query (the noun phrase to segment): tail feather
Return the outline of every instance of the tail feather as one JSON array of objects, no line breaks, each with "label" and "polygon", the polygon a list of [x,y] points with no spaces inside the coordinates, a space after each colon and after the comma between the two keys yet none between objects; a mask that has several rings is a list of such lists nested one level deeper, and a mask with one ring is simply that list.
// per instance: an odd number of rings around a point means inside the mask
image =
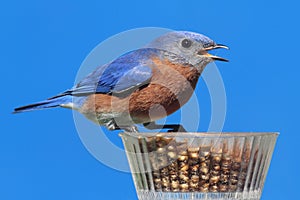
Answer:
[{"label": "tail feather", "polygon": [[16,108],[15,108],[13,113],[18,113],[30,111],[39,110],[49,108],[58,107],[64,104],[72,103],[72,97],[68,95],[66,96],[60,96],[53,98],[47,99],[47,100],[35,103],[20,107]]}]

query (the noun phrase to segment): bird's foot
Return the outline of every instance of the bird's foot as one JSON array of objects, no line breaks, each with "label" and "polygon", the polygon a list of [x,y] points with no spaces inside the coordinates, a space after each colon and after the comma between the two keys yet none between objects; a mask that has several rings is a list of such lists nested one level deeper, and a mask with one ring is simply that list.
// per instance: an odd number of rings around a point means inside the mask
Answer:
[{"label": "bird's foot", "polygon": [[113,120],[109,121],[106,125],[107,129],[112,131],[113,130],[122,130],[129,133],[132,132],[130,133],[134,132],[136,133],[138,132],[138,128],[135,126],[134,125],[122,126],[117,125],[115,121]]},{"label": "bird's foot", "polygon": [[171,129],[167,131],[170,132],[187,132],[183,126],[179,124],[164,124],[166,125],[157,124],[154,122],[148,122],[150,123],[145,123],[143,124],[145,128],[150,129],[148,130],[163,129]]}]

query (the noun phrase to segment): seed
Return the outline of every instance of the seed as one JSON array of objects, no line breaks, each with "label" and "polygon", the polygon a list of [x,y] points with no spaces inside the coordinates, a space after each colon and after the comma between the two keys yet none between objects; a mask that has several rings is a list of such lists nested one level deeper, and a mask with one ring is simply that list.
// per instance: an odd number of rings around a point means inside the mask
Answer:
[{"label": "seed", "polygon": [[195,166],[191,166],[190,169],[192,172],[198,172],[199,166],[200,165],[193,165]]},{"label": "seed", "polygon": [[219,188],[220,192],[227,192],[228,190],[228,185],[224,185],[223,184],[219,185]]},{"label": "seed", "polygon": [[177,156],[175,152],[168,152],[167,154],[169,158],[174,159],[176,159]]},{"label": "seed", "polygon": [[165,148],[161,147],[160,147],[158,148],[157,149],[157,153],[162,154],[165,152]]},{"label": "seed", "polygon": [[234,162],[232,165],[232,169],[235,170],[239,170],[241,168],[241,164],[237,162]]},{"label": "seed", "polygon": [[197,189],[199,187],[199,183],[197,182],[190,182],[190,189],[194,188],[193,189],[194,192],[196,188]]},{"label": "seed", "polygon": [[194,182],[199,182],[199,178],[201,178],[197,175],[193,175],[191,178],[191,181]]},{"label": "seed", "polygon": [[179,175],[180,181],[188,182],[189,178],[188,176],[183,175]]},{"label": "seed", "polygon": [[218,186],[217,185],[213,185],[211,186],[210,186],[209,190],[210,188],[210,192],[218,192]]},{"label": "seed", "polygon": [[170,183],[169,185],[169,182],[162,182],[162,187],[169,187]]},{"label": "seed", "polygon": [[213,184],[217,184],[215,183],[219,182],[220,177],[218,176],[212,176],[210,179],[210,183]]},{"label": "seed", "polygon": [[189,167],[188,165],[184,165],[184,166],[180,168],[180,171],[186,171],[190,168]]},{"label": "seed", "polygon": [[209,175],[207,174],[205,175],[201,175],[201,179],[204,180],[209,180]]},{"label": "seed", "polygon": [[221,161],[221,157],[219,156],[214,156],[212,160],[215,162],[220,162]]},{"label": "seed", "polygon": [[231,185],[230,183],[229,188],[230,193],[231,192],[235,192],[237,190],[237,186],[235,185]]},{"label": "seed", "polygon": [[161,183],[161,179],[157,178],[153,180],[155,181],[153,182],[157,183]]},{"label": "seed", "polygon": [[214,170],[219,171],[220,169],[220,165],[216,164],[213,166],[213,168]]},{"label": "seed", "polygon": [[181,191],[182,190],[188,190],[189,187],[187,183],[183,183],[185,184],[180,184]]},{"label": "seed", "polygon": [[238,181],[239,180],[234,179],[230,179],[230,183],[233,185],[236,185]]},{"label": "seed", "polygon": [[194,153],[190,153],[190,157],[191,159],[195,159],[199,158],[199,154],[196,152],[192,152]]},{"label": "seed", "polygon": [[209,188],[207,187],[200,187],[200,191],[205,193],[206,192],[210,191],[209,190]]},{"label": "seed", "polygon": [[172,183],[171,181],[171,186],[174,190],[174,188],[179,188],[179,181],[174,181]]},{"label": "seed", "polygon": [[211,171],[211,175],[216,176],[220,175],[220,171]]},{"label": "seed", "polygon": [[179,161],[187,161],[188,160],[188,156],[182,155],[181,154],[178,158]]}]

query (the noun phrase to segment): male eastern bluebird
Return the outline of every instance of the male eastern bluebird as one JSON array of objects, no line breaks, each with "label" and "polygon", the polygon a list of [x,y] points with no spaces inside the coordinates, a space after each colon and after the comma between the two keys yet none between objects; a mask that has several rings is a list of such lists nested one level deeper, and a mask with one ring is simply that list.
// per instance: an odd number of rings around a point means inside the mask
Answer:
[{"label": "male eastern bluebird", "polygon": [[215,60],[224,61],[229,61],[223,58],[209,54],[208,51],[219,48],[229,49],[224,45],[218,44],[204,35],[192,32],[182,31],[173,31],[159,37],[143,48],[131,51],[121,56],[109,63],[99,67],[87,76],[80,82],[72,88],[62,93],[43,101],[17,108],[13,111],[16,113],[55,107],[59,107],[68,108],[76,110],[84,115],[89,119],[111,130],[115,130],[122,129],[129,132],[137,132],[136,124],[142,124],[149,129],[171,129],[172,131],[185,130],[180,124],[158,125],[155,121],[171,114],[177,110],[187,102],[191,96],[196,86],[198,80],[203,70],[207,64]]}]

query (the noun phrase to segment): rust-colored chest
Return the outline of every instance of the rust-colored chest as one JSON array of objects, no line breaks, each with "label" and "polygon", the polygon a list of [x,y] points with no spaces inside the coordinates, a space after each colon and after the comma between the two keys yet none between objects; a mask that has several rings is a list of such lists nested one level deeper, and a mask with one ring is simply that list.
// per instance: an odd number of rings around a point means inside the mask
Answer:
[{"label": "rust-colored chest", "polygon": [[106,94],[96,94],[90,95],[80,111],[84,114],[93,115],[98,118],[101,117],[110,116],[114,118],[123,117],[126,115],[130,115],[134,123],[144,123],[157,120],[166,116],[176,111],[187,102],[193,93],[194,90],[201,72],[197,69],[191,66],[187,66],[174,64],[168,61],[162,61],[158,59],[153,59],[154,64],[152,67],[153,75],[151,81],[148,85],[137,90],[129,96],[122,98]]}]

